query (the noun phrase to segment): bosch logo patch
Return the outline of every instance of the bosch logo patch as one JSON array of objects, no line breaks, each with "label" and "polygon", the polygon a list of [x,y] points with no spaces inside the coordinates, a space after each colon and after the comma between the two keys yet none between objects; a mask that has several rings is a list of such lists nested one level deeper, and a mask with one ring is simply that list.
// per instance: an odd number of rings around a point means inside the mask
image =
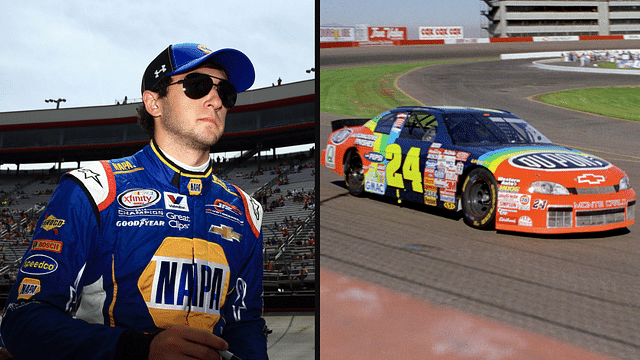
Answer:
[{"label": "bosch logo patch", "polygon": [[126,191],[119,195],[117,199],[119,204],[125,208],[129,209],[140,208],[144,208],[156,204],[160,199],[160,194],[157,190],[153,189],[132,189]]},{"label": "bosch logo patch", "polygon": [[48,240],[40,239],[34,239],[32,243],[31,250],[39,250],[50,251],[54,252],[59,253],[61,252],[63,244],[61,241]]}]

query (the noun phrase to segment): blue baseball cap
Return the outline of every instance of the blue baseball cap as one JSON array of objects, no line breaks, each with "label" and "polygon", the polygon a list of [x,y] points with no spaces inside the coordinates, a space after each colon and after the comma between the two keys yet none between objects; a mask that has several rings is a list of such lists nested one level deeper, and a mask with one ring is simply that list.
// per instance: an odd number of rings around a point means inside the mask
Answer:
[{"label": "blue baseball cap", "polygon": [[194,43],[185,43],[179,44],[171,45],[158,55],[148,66],[143,75],[141,90],[142,94],[146,90],[158,91],[155,88],[161,80],[167,76],[178,74],[188,71],[197,67],[209,60],[213,60],[220,64],[227,70],[229,77],[229,81],[235,86],[238,93],[247,90],[253,85],[255,78],[255,70],[250,60],[245,54],[238,50],[228,48],[224,48],[216,51],[211,50],[206,46]]}]

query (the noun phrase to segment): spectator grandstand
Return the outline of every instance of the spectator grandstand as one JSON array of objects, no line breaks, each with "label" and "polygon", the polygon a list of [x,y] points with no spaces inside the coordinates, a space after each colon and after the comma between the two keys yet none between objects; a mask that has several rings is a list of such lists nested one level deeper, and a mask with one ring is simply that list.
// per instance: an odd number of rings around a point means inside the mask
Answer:
[{"label": "spectator grandstand", "polygon": [[[290,297],[288,303],[297,308],[313,308],[315,295],[315,172],[314,149],[307,151],[281,155],[265,156],[251,154],[227,161],[214,160],[214,168],[217,176],[237,185],[262,203],[265,212],[263,217],[265,307],[274,306],[281,307],[283,297]],[[28,248],[34,228],[62,174],[60,170],[53,169],[46,171],[23,171],[19,174],[3,171],[0,176],[0,302],[4,303],[24,254]],[[279,298],[277,306],[272,302],[273,298]]]}]

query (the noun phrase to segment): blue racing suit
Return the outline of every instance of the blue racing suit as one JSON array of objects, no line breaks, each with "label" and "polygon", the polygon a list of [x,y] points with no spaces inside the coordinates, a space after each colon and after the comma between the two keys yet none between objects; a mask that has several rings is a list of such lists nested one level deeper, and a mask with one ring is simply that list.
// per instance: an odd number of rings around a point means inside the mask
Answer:
[{"label": "blue racing suit", "polygon": [[262,316],[262,209],[259,203],[238,188],[213,176],[211,164],[204,173],[188,172],[167,159],[153,142],[132,156],[110,161],[101,161],[84,168],[68,172],[62,178],[38,223],[29,249],[24,256],[18,277],[9,295],[1,327],[3,343],[16,359],[85,359],[146,358],[152,335],[170,324],[180,324],[210,331],[226,340],[230,346],[229,350],[244,360],[266,358],[265,322]]}]

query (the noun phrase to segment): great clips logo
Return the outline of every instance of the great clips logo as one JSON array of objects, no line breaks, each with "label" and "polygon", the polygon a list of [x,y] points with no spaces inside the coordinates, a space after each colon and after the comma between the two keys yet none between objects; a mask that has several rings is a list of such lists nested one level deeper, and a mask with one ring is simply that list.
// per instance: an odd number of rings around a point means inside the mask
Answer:
[{"label": "great clips logo", "polygon": [[131,209],[138,208],[144,208],[152,205],[156,203],[160,200],[160,194],[157,190],[153,189],[131,189],[120,194],[117,199],[119,204],[125,208]]},{"label": "great clips logo", "polygon": [[509,163],[514,166],[519,168],[528,169],[552,171],[562,171],[582,169],[606,169],[612,165],[601,159],[589,157],[578,153],[552,152],[530,152],[514,156],[509,159]]}]

